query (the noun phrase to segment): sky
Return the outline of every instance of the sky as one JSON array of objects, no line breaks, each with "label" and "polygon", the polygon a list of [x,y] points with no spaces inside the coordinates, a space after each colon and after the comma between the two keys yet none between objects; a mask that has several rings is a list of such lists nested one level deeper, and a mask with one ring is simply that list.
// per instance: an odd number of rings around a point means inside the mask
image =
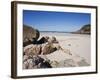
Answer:
[{"label": "sky", "polygon": [[23,10],[23,24],[28,25],[34,28],[39,30],[40,31],[59,31],[63,32],[61,31],[68,32],[76,31],[78,30],[83,26],[87,24],[90,24],[91,22],[91,14],[89,13],[83,13],[67,12],[57,12],[45,11],[41,11],[27,10]]}]

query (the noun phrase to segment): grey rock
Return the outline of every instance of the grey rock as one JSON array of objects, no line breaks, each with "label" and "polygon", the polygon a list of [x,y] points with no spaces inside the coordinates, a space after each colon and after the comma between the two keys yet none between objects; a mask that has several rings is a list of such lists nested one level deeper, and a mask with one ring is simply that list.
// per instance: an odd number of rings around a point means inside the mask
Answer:
[{"label": "grey rock", "polygon": [[28,63],[29,62],[25,61],[23,63],[23,69],[28,69]]},{"label": "grey rock", "polygon": [[29,56],[28,55],[24,55],[23,57],[23,61],[26,61],[27,60]]},{"label": "grey rock", "polygon": [[35,65],[34,61],[32,60],[34,59],[29,59],[27,60],[28,64],[28,69],[33,69]]}]

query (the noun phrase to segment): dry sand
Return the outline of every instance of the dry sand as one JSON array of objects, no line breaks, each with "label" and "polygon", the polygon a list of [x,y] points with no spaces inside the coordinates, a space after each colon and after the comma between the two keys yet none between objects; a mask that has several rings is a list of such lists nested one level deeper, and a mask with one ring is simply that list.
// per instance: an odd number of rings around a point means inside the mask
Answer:
[{"label": "dry sand", "polygon": [[[46,57],[52,61],[54,61],[61,62],[69,59],[73,60],[71,61],[74,62],[75,66],[79,66],[80,63],[80,66],[84,65],[82,66],[84,66],[88,64],[90,65],[91,63],[91,51],[90,53],[91,49],[90,51],[91,47],[90,43],[91,45],[90,35],[77,34],[63,35],[53,35],[55,34],[51,35],[46,33],[47,34],[41,34],[41,38],[43,36],[49,36],[50,37],[55,36],[57,40],[58,40],[60,45],[66,52],[62,51],[63,50],[58,50],[54,52],[51,54],[46,55]],[[72,55],[67,54],[70,52]],[[80,61],[84,61],[82,62]],[[78,62],[79,64],[77,64]],[[85,61],[85,64],[84,62]]]}]

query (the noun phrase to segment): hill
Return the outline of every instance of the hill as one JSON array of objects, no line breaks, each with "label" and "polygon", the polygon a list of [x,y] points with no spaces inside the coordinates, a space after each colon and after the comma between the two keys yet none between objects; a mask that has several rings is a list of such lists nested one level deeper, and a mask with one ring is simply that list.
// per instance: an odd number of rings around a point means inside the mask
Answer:
[{"label": "hill", "polygon": [[84,34],[91,34],[91,25],[89,24],[85,24],[87,25],[82,26],[80,29],[75,32],[72,33]]}]

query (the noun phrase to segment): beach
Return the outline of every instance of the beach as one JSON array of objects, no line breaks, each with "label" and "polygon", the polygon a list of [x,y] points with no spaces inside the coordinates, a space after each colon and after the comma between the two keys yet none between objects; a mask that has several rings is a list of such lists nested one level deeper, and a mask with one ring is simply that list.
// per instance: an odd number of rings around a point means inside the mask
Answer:
[{"label": "beach", "polygon": [[[82,60],[86,62],[86,66],[87,64],[90,65],[91,63],[91,47],[90,43],[91,45],[91,40],[89,39],[91,39],[90,35],[84,34],[78,34],[64,33],[60,33],[54,32],[56,33],[52,32],[54,33],[50,32],[41,32],[40,38],[44,36],[47,36],[52,37],[52,36],[56,37],[56,38],[58,41],[63,50],[65,50],[65,52],[60,50],[54,52],[50,54],[46,55],[46,57],[52,61],[60,62],[65,60],[68,59],[66,60],[70,59],[74,61],[75,62],[76,62],[76,65],[74,66],[80,66],[78,65],[77,64],[77,62],[83,61]],[[83,66],[85,66],[85,63],[82,63]],[[70,52],[72,55],[67,54]]]},{"label": "beach", "polygon": [[70,33],[56,32],[40,32],[40,36],[38,40],[36,41],[35,42],[33,38],[33,41],[31,43],[25,44],[28,46],[25,46],[23,51],[24,51],[23,60],[23,69],[28,69],[45,68],[55,68],[72,67],[79,67],[90,66],[91,64],[91,46],[90,35],[86,34],[74,34]]},{"label": "beach", "polygon": [[23,33],[23,69],[27,69],[42,68],[57,68],[62,67],[60,68],[67,67],[83,67],[90,66],[91,64],[91,26],[91,15],[87,13],[81,13],[65,12],[39,11],[24,11],[23,13],[25,14],[24,18]]}]

